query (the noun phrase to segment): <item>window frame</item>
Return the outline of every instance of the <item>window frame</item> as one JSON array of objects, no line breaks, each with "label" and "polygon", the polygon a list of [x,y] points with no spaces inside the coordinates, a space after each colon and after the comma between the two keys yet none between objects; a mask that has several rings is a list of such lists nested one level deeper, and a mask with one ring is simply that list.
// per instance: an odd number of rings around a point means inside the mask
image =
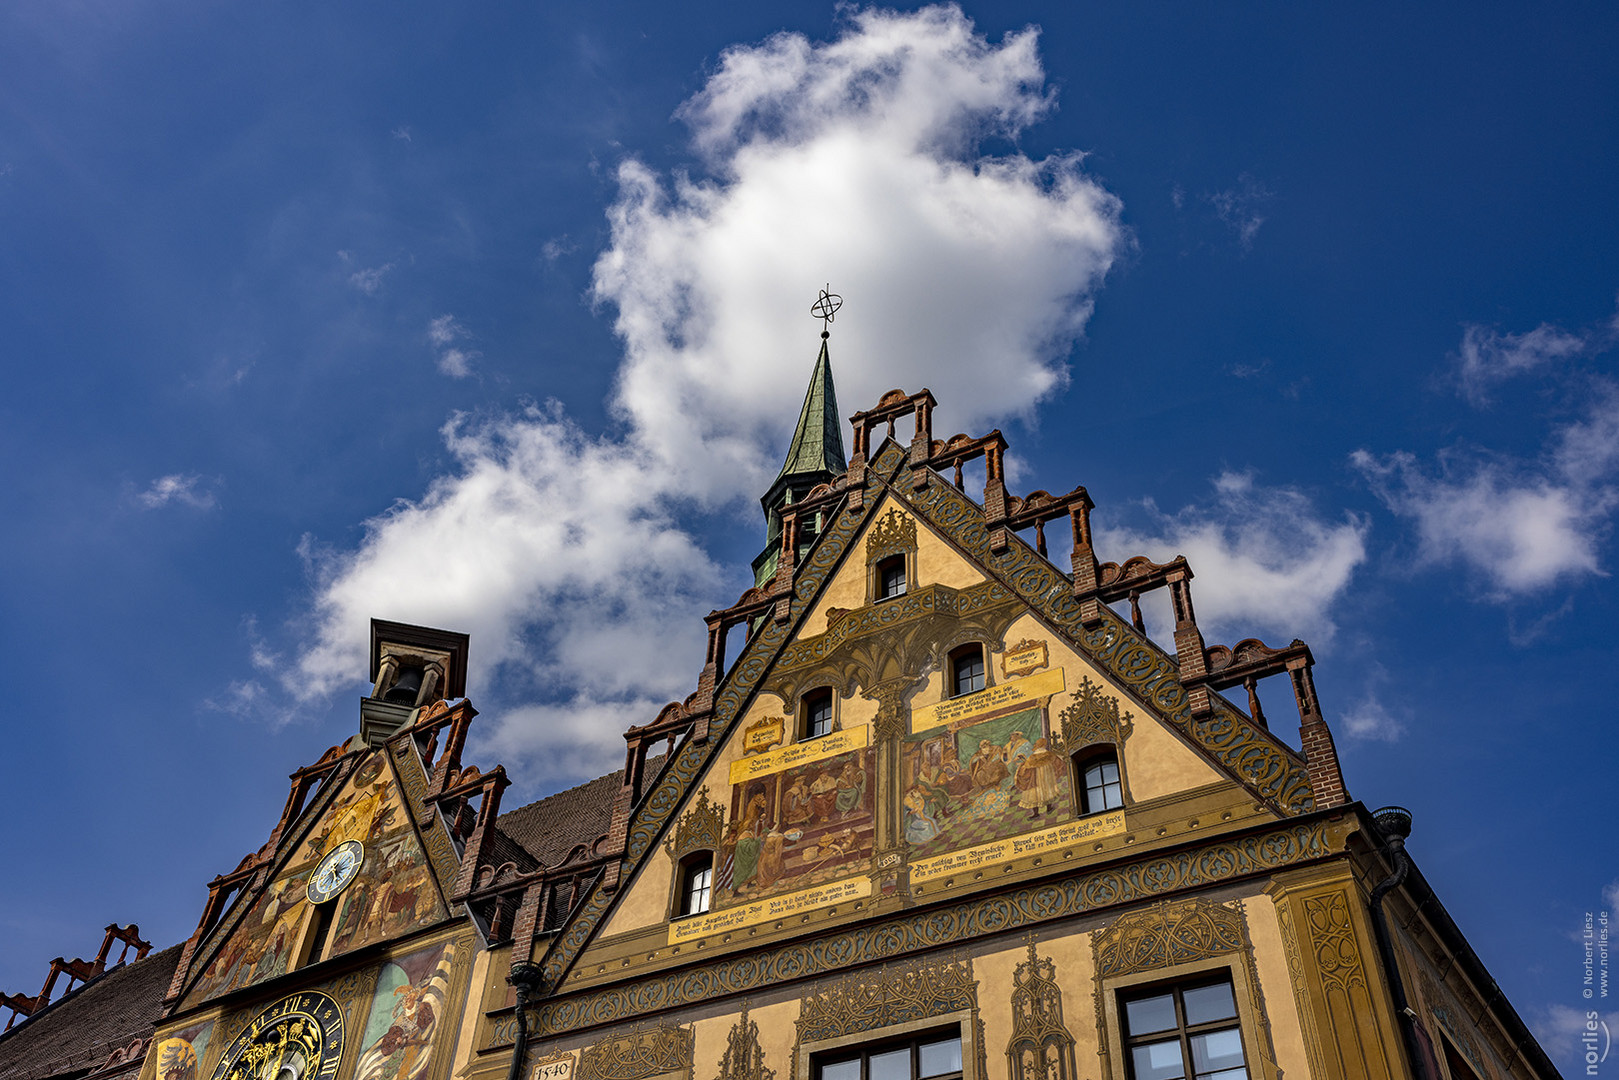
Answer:
[{"label": "window frame", "polygon": [[[879,1052],[913,1042],[919,1045],[933,1037],[955,1032],[960,1035],[962,1058],[961,1080],[986,1080],[981,1070],[983,1049],[978,1042],[977,1009],[961,1009],[873,1030],[863,1030],[846,1035],[798,1044],[794,1076],[818,1080],[821,1068],[829,1057],[846,1057],[851,1049],[862,1049],[863,1053]],[[957,1074],[941,1074],[948,1079]]]},{"label": "window frame", "polygon": [[[806,741],[834,733],[839,730],[838,696],[831,687],[819,686],[806,691],[799,697],[798,720],[795,733],[797,741]],[[827,725],[825,730],[817,732],[812,729],[812,711],[818,703],[824,700],[827,708]]]},{"label": "window frame", "polygon": [[[973,641],[964,643],[950,650],[947,656],[947,699],[953,699],[968,696],[986,689],[991,685],[989,678],[988,650],[982,642]],[[979,665],[978,676],[982,684],[977,687],[966,691],[960,690],[960,678],[958,667],[963,660],[968,658],[969,654],[975,654]]]},{"label": "window frame", "polygon": [[[910,578],[908,557],[904,552],[886,557],[876,562],[873,567],[873,602],[880,602],[901,598],[909,592]],[[887,576],[892,571],[897,571],[899,577],[898,590],[893,592],[887,592]]]},{"label": "window frame", "polygon": [[[1070,757],[1075,804],[1079,816],[1086,817],[1126,808],[1129,802],[1122,757],[1116,744],[1110,743],[1096,743],[1075,751]],[[1113,764],[1118,775],[1116,783],[1120,800],[1117,806],[1090,807],[1088,798],[1089,790],[1086,780],[1087,769],[1105,763]]]},{"label": "window frame", "polygon": [[[903,1049],[909,1049],[911,1058],[911,1074],[909,1080],[961,1080],[965,1077],[967,1045],[958,1028],[946,1025],[932,1030],[925,1030],[910,1034],[864,1042],[852,1047],[830,1048],[817,1053],[811,1057],[811,1080],[822,1080],[823,1070],[828,1064],[845,1064],[852,1059],[861,1063],[860,1080],[870,1080],[868,1062],[873,1056],[884,1055]],[[923,1077],[920,1073],[920,1049],[925,1044],[936,1043],[947,1040],[953,1031],[960,1048],[963,1068],[960,1073],[936,1073]],[[829,1063],[828,1058],[837,1059]]]},{"label": "window frame", "polygon": [[[1133,992],[1120,994],[1122,1029],[1121,1048],[1126,1061],[1126,1071],[1132,1080],[1138,1080],[1133,1065],[1133,1048],[1177,1040],[1181,1048],[1183,1075],[1179,1080],[1196,1080],[1197,1072],[1191,1041],[1195,1036],[1235,1031],[1241,1041],[1241,1009],[1234,983],[1216,973],[1213,977],[1173,981],[1163,985],[1141,988]],[[1167,994],[1171,997],[1176,1020],[1176,1026],[1134,1035],[1129,1031],[1127,1005],[1133,1001]],[[1187,992],[1220,985],[1228,986],[1232,997],[1234,1015],[1196,1024],[1187,1022],[1184,997]],[[1244,1046],[1242,1067],[1248,1075],[1247,1080],[1254,1080],[1246,1046]]]},{"label": "window frame", "polygon": [[[704,848],[687,853],[679,860],[675,877],[675,890],[672,900],[671,921],[709,913],[712,909],[716,858],[712,850]],[[702,908],[691,907],[695,877],[706,872],[707,880],[703,888],[704,895]]]},{"label": "window frame", "polygon": [[1274,1061],[1268,1038],[1261,1029],[1263,1002],[1257,997],[1251,957],[1242,952],[1229,952],[1171,967],[1102,978],[1101,997],[1103,1006],[1105,1065],[1103,1075],[1108,1080],[1135,1080],[1130,1061],[1128,1029],[1124,1021],[1123,1001],[1149,995],[1155,990],[1172,987],[1196,987],[1218,981],[1222,976],[1230,982],[1237,1008],[1237,1023],[1250,1080],[1258,1080],[1267,1075]]}]

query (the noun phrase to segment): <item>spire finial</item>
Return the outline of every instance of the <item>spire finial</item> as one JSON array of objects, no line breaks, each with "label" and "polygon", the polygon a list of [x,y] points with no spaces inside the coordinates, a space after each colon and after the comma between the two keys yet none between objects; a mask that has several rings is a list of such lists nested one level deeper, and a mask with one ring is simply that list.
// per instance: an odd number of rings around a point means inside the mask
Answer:
[{"label": "spire finial", "polygon": [[823,320],[823,328],[821,336],[824,340],[829,338],[829,326],[835,319],[835,313],[841,308],[842,297],[829,291],[829,283],[820,291],[817,301],[812,305],[811,312],[813,317]]}]

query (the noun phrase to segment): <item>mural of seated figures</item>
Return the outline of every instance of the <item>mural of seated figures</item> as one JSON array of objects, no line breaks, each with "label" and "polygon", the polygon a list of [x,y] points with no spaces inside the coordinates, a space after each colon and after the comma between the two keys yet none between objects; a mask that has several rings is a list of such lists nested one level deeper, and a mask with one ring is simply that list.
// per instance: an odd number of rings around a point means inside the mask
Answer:
[{"label": "mural of seated figures", "polygon": [[1036,707],[971,718],[905,736],[901,769],[903,833],[914,858],[967,847],[1069,821],[1076,815],[1069,770],[1062,755],[1051,750],[1045,709]]},{"label": "mural of seated figures", "polygon": [[718,862],[716,907],[829,882],[868,868],[874,845],[874,750],[863,748],[745,781],[732,787],[732,807]]}]

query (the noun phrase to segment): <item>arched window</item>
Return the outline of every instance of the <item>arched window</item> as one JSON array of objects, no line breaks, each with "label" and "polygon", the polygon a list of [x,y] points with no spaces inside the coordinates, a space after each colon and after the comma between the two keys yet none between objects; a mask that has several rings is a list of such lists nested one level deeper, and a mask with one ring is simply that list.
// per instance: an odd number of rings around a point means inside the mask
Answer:
[{"label": "arched window", "polygon": [[705,913],[709,910],[713,885],[713,857],[711,852],[700,851],[686,857],[682,862],[676,908],[677,917]]},{"label": "arched window", "polygon": [[984,654],[982,645],[975,643],[961,647],[950,653],[950,684],[952,697],[965,695],[984,689],[986,684]]},{"label": "arched window", "polygon": [[876,600],[888,599],[904,595],[907,589],[906,555],[900,554],[881,560],[876,567]]},{"label": "arched window", "polygon": [[801,710],[800,737],[804,739],[816,738],[830,733],[834,727],[833,710],[833,698],[831,689],[822,688],[808,692],[802,699]]},{"label": "arched window", "polygon": [[1120,808],[1124,805],[1122,785],[1117,755],[1111,750],[1100,752],[1082,752],[1074,757],[1074,769],[1078,790],[1081,814],[1092,814]]}]

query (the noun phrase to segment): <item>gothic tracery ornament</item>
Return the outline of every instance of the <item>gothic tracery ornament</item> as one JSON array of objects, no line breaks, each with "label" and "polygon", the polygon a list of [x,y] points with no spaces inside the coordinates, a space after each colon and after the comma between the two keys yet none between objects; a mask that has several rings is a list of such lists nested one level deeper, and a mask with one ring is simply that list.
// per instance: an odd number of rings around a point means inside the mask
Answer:
[{"label": "gothic tracery ornament", "polygon": [[723,809],[710,799],[709,789],[706,785],[701,790],[688,811],[678,822],[671,838],[665,845],[666,852],[677,862],[693,851],[719,849],[723,834]]},{"label": "gothic tracery ornament", "polygon": [[1133,714],[1120,711],[1118,699],[1102,693],[1102,688],[1085,676],[1075,694],[1075,701],[1060,713],[1062,740],[1071,752],[1099,743],[1110,743],[1121,747],[1133,730]]},{"label": "gothic tracery ornament", "polygon": [[1027,946],[1028,958],[1016,966],[1011,997],[1013,1032],[1006,1048],[1011,1080],[1071,1080],[1075,1077],[1074,1040],[1063,1022],[1061,989],[1057,983],[1054,960],[1038,956],[1032,936]]},{"label": "gothic tracery ornament", "polygon": [[874,522],[867,536],[866,545],[867,564],[876,562],[893,555],[915,551],[917,547],[917,528],[915,519],[895,507]]},{"label": "gothic tracery ornament", "polygon": [[744,1002],[737,1022],[733,1027],[728,1037],[726,1050],[719,1065],[720,1070],[717,1080],[774,1080],[776,1072],[765,1065],[764,1052],[759,1040],[758,1024],[748,1017],[748,1004]]}]

